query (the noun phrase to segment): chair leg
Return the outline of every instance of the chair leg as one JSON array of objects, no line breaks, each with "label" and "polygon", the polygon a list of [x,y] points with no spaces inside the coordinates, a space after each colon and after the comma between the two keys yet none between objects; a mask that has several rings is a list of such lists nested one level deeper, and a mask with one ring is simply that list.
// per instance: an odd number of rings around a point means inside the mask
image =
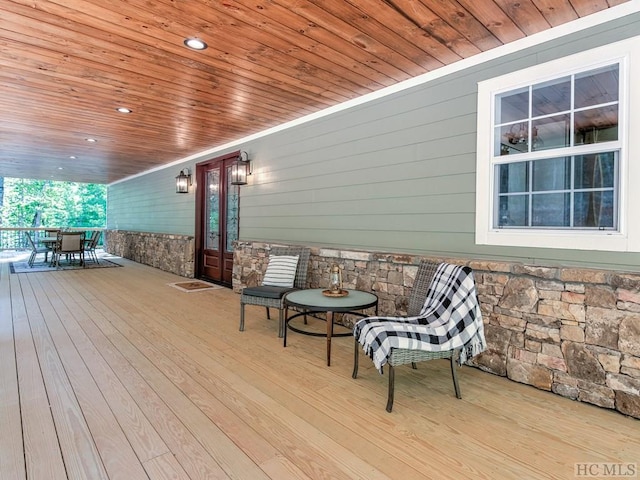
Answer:
[{"label": "chair leg", "polygon": [[388,375],[389,373],[388,395],[388,399],[386,407],[386,411],[390,413],[392,412],[392,410],[394,399],[394,378],[395,374],[393,365],[388,364],[389,370]]},{"label": "chair leg", "polygon": [[278,330],[278,338],[283,338],[284,334],[284,329],[286,328],[284,320],[284,311],[283,309],[279,309]]},{"label": "chair leg", "polygon": [[244,331],[244,311],[245,307],[244,303],[241,302],[240,305],[240,322],[239,331]]},{"label": "chair leg", "polygon": [[359,365],[359,344],[358,340],[354,338],[354,365],[352,374],[352,378],[355,379],[357,378],[358,369]]},{"label": "chair leg", "polygon": [[461,394],[458,382],[457,374],[456,369],[456,363],[459,352],[456,352],[456,354],[452,355],[451,359],[451,369],[454,386],[455,391],[457,399],[461,399]]},{"label": "chair leg", "polygon": [[270,316],[270,311],[269,307],[266,307],[267,319],[271,320],[269,319],[271,319]]}]

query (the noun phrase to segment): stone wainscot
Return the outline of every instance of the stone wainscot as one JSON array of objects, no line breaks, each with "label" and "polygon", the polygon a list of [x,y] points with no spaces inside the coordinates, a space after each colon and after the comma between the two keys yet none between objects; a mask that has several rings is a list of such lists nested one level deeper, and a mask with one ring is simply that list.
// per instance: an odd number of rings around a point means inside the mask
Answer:
[{"label": "stone wainscot", "polygon": [[194,271],[195,245],[193,236],[117,230],[105,230],[104,235],[104,248],[106,252],[185,277],[194,278]]},{"label": "stone wainscot", "polygon": [[[329,267],[336,262],[343,270],[343,280],[346,287],[375,292],[379,298],[380,315],[403,315],[406,311],[407,301],[420,260],[424,258],[473,267],[484,320],[488,350],[474,359],[474,365],[483,370],[569,398],[616,410],[640,419],[640,274],[577,268],[553,268],[506,262],[468,260],[456,258],[434,258],[409,255],[341,250],[312,247],[308,281],[309,288],[325,287],[328,283]],[[238,242],[235,251],[233,278],[233,290],[239,293],[243,287],[259,284],[267,263],[271,244],[252,242]],[[344,323],[351,325],[354,318],[344,317]]]}]

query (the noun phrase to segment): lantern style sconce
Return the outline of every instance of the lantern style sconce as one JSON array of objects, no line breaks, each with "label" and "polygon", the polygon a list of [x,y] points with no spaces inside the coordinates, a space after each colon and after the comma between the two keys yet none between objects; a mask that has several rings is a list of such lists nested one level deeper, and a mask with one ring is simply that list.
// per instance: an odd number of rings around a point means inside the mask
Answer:
[{"label": "lantern style sconce", "polygon": [[231,170],[230,173],[231,177],[230,182],[233,185],[247,185],[247,177],[252,174],[251,165],[247,152],[241,151],[235,161],[231,166]]},{"label": "lantern style sconce", "polygon": [[184,168],[186,169],[181,170],[178,176],[176,176],[176,193],[188,193],[189,187],[192,183],[192,178],[188,168]]}]

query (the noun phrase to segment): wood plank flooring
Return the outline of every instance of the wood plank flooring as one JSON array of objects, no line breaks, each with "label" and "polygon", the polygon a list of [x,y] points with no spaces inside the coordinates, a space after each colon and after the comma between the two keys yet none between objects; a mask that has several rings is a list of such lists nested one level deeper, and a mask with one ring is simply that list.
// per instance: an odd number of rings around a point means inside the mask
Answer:
[{"label": "wood plank flooring", "polygon": [[331,367],[325,366],[325,339],[290,333],[286,349],[276,335],[276,322],[267,320],[263,308],[247,307],[245,332],[238,332],[239,296],[227,289],[185,293],[166,285],[182,278],[134,262],[118,260],[125,268],[19,274],[10,274],[8,263],[0,263],[0,480],[117,479],[274,479],[555,479],[574,478],[575,463],[640,462],[640,422],[611,411],[572,401],[468,367],[459,369],[462,400],[455,399],[447,361],[419,365],[419,369],[399,368],[396,377],[396,399],[393,414],[385,411],[387,382],[362,355],[358,380],[351,379],[353,343],[351,338],[334,338]]}]

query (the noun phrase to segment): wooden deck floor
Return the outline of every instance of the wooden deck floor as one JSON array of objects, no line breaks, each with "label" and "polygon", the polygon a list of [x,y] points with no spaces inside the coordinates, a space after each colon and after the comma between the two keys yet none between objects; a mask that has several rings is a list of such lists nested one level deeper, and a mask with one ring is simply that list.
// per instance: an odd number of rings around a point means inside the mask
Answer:
[{"label": "wooden deck floor", "polygon": [[290,333],[286,349],[277,338],[275,324],[265,318],[264,309],[248,306],[246,332],[238,332],[239,297],[227,288],[186,294],[166,285],[181,278],[122,259],[123,268],[19,274],[9,274],[8,263],[0,263],[0,476],[1,480],[38,479],[235,479],[246,480],[275,479],[503,479],[574,478],[574,463],[640,462],[640,422],[605,409],[572,401],[468,367],[459,370],[463,400],[455,398],[446,361],[397,370],[394,413],[385,412],[387,376],[380,376],[362,356],[359,379],[352,379],[352,339],[334,338],[331,368],[325,365],[324,339]]}]

